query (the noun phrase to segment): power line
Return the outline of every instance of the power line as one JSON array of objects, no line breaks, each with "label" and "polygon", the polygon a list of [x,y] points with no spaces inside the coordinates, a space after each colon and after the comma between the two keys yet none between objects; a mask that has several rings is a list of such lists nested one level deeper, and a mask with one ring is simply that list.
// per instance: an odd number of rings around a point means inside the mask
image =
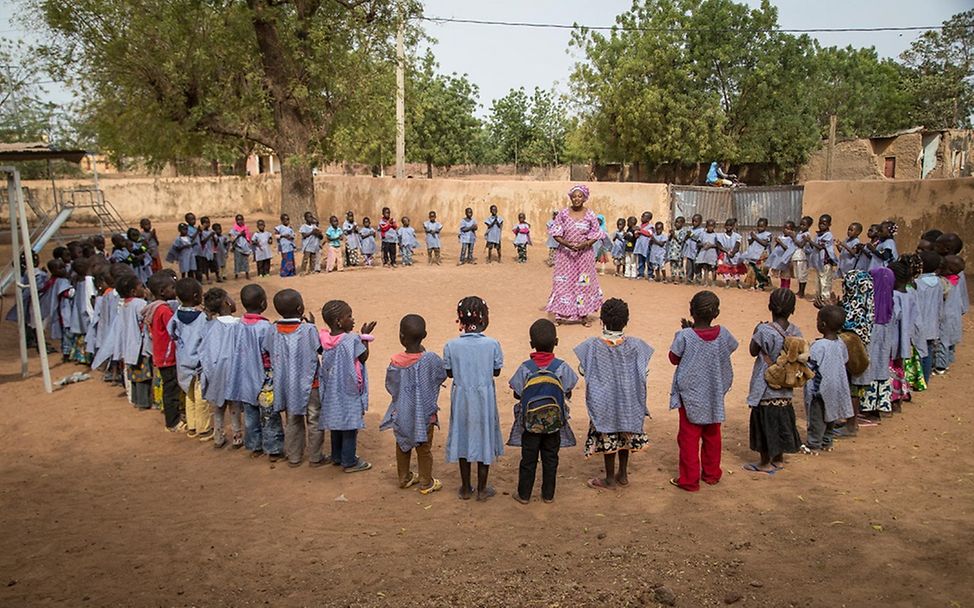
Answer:
[{"label": "power line", "polygon": [[[666,32],[668,33],[709,29],[713,28],[655,27],[597,26],[588,26],[576,24],[564,24],[508,21],[455,18],[447,18],[423,15],[418,19],[438,23],[450,23],[547,29],[581,29],[599,31]],[[881,32],[907,32],[937,30],[943,30],[943,24],[934,26],[874,27],[838,28],[804,28],[800,29],[786,28],[770,28],[761,31],[772,31],[784,33],[858,33]],[[970,28],[974,26],[963,26]]]}]

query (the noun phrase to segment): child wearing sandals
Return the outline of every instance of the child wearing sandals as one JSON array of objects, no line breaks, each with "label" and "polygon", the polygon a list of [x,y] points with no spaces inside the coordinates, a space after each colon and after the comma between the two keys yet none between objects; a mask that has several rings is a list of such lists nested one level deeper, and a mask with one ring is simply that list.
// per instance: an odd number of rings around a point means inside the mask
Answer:
[{"label": "child wearing sandals", "polygon": [[712,291],[699,291],[690,301],[691,320],[681,320],[682,329],[676,333],[670,348],[669,359],[677,368],[673,377],[670,400],[670,409],[679,409],[679,478],[671,479],[670,484],[691,492],[698,491],[701,477],[706,484],[715,485],[721,479],[721,425],[725,417],[724,399],[733,382],[731,355],[738,347],[738,342],[727,329],[711,323],[719,316],[719,298]]},{"label": "child wearing sandals", "polygon": [[[554,357],[554,348],[558,343],[556,326],[548,319],[539,319],[533,323],[529,330],[530,344],[534,351],[530,355],[530,359],[520,365],[510,380],[509,385],[518,401],[514,409],[514,420],[508,442],[511,447],[521,447],[521,457],[517,489],[512,494],[513,499],[522,504],[529,504],[534,485],[539,456],[542,464],[542,500],[546,503],[553,503],[560,447],[575,447],[576,440],[568,422],[569,412],[567,403],[578,380],[577,376],[568,364]],[[560,417],[553,416],[536,418],[528,416],[528,423],[544,422],[552,432],[542,433],[531,427],[527,429],[521,400],[530,384],[550,388],[560,392],[564,400]],[[552,404],[553,394],[547,391],[543,393],[547,399],[545,403]],[[536,398],[543,396],[535,393]],[[560,423],[560,428],[553,430]]]},{"label": "child wearing sandals", "polygon": [[357,456],[357,432],[364,427],[364,415],[368,407],[368,379],[365,364],[369,356],[369,344],[373,339],[371,333],[377,323],[373,321],[362,325],[359,335],[353,332],[354,319],[351,307],[343,300],[332,300],[324,304],[321,312],[323,321],[328,325],[328,329],[322,329],[319,334],[322,351],[319,380],[321,411],[319,426],[320,430],[330,429],[331,445],[331,463],[344,469],[345,474],[368,470],[373,466]]},{"label": "child wearing sandals", "polygon": [[461,486],[458,492],[459,499],[468,500],[475,495],[471,481],[471,463],[476,461],[478,474],[476,499],[483,502],[496,494],[495,489],[488,485],[489,468],[496,457],[503,454],[503,439],[501,433],[493,378],[499,376],[503,363],[503,354],[498,341],[483,334],[489,324],[489,310],[485,301],[476,296],[468,296],[458,303],[457,312],[461,335],[445,344],[443,359],[448,377],[453,379],[451,390],[451,415],[445,452],[448,463],[459,462]]},{"label": "child wearing sandals", "polygon": [[[401,319],[398,338],[406,351],[394,355],[386,371],[385,387],[393,399],[380,425],[380,430],[392,429],[396,443],[396,459],[399,488],[405,489],[419,483],[419,493],[426,495],[442,489],[442,482],[432,476],[433,461],[431,452],[434,430],[438,425],[438,399],[441,386],[447,376],[443,361],[437,354],[425,350],[422,343],[427,335],[425,318],[415,314],[408,314]],[[418,475],[411,470],[411,454],[415,451],[419,471]]]},{"label": "child wearing sandals", "polygon": [[805,445],[811,452],[830,451],[833,441],[832,433],[835,422],[853,417],[854,413],[846,366],[848,359],[848,351],[843,341],[838,337],[846,318],[845,311],[837,305],[827,305],[818,310],[817,328],[822,337],[811,345],[808,363],[815,376],[805,385],[804,394],[807,422],[807,440]]},{"label": "child wearing sandals", "polygon": [[629,320],[629,306],[620,299],[612,298],[603,303],[600,314],[603,329],[601,337],[588,339],[574,348],[579,360],[579,372],[586,380],[586,405],[591,419],[585,445],[585,457],[603,454],[606,476],[589,479],[587,485],[594,489],[611,489],[628,485],[628,465],[630,453],[647,448],[650,439],[644,431],[644,421],[648,416],[646,379],[653,350],[651,346],[639,338],[623,335]]},{"label": "child wearing sandals", "polygon": [[755,359],[751,376],[747,401],[750,411],[749,428],[750,450],[760,453],[760,463],[745,463],[744,470],[757,473],[773,474],[783,466],[785,453],[796,453],[800,450],[801,442],[797,428],[793,402],[793,388],[776,389],[769,386],[765,379],[765,373],[771,364],[776,361],[784,348],[786,337],[803,338],[800,329],[788,320],[795,311],[796,297],[792,290],[779,288],[771,292],[768,308],[773,318],[770,323],[759,323],[755,328],[749,346],[749,352]]}]

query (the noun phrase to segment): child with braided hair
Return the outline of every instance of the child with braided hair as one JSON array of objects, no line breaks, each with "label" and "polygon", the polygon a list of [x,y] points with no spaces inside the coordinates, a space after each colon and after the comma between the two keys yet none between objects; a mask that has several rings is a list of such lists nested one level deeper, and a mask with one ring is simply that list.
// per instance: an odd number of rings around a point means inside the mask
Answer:
[{"label": "child with braided hair", "polygon": [[687,491],[698,492],[700,479],[711,485],[718,483],[721,477],[721,425],[724,419],[724,399],[733,382],[731,355],[738,347],[738,342],[727,329],[711,323],[719,316],[719,298],[712,291],[700,291],[690,300],[690,313],[693,320],[681,319],[682,329],[676,333],[670,349],[669,360],[676,366],[670,396],[670,409],[679,409],[679,478],[670,479],[671,484]]},{"label": "child with braided hair", "polygon": [[772,317],[771,322],[759,323],[755,328],[749,346],[749,351],[754,361],[747,402],[750,409],[749,430],[750,449],[760,454],[760,463],[745,463],[744,470],[757,473],[774,474],[784,464],[784,453],[797,453],[801,445],[793,404],[793,388],[772,388],[765,379],[765,373],[785,348],[785,342],[788,337],[802,338],[802,332],[789,319],[795,311],[797,297],[790,289],[778,288],[771,292],[768,307]]},{"label": "child with braided hair", "polygon": [[453,379],[451,390],[451,413],[446,448],[447,462],[459,462],[461,485],[458,494],[460,499],[468,500],[475,495],[471,480],[471,463],[476,461],[478,472],[476,499],[481,502],[495,495],[495,489],[488,485],[489,468],[496,457],[502,455],[504,439],[501,433],[493,378],[499,376],[503,363],[503,354],[498,341],[483,334],[489,324],[489,311],[486,301],[476,296],[468,296],[458,303],[457,312],[461,335],[444,345],[443,363],[448,377]]}]

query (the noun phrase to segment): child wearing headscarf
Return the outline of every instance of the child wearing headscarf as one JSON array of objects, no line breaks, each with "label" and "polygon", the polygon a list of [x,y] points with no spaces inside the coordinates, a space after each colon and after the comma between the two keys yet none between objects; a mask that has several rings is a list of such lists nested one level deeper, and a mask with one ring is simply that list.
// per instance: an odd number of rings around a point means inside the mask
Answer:
[{"label": "child wearing headscarf", "polygon": [[869,366],[864,372],[852,379],[852,385],[864,388],[860,397],[860,425],[873,426],[882,413],[892,413],[892,385],[889,374],[889,362],[892,357],[892,337],[889,330],[893,314],[893,289],[895,282],[894,273],[886,267],[880,266],[868,271],[872,279],[873,293],[873,320],[870,333],[869,350]]},{"label": "child wearing headscarf", "polygon": [[[837,300],[833,294],[831,301],[842,307],[845,313],[845,320],[839,337],[846,345],[850,363],[856,353],[868,348],[872,332],[874,303],[872,277],[868,272],[860,270],[851,270],[843,276],[842,300]],[[844,428],[838,428],[832,433],[836,437],[856,436],[858,430],[858,417],[861,398],[865,393],[865,387],[851,386],[852,402],[855,415],[847,420]],[[821,307],[820,303],[816,301],[816,306]]]}]

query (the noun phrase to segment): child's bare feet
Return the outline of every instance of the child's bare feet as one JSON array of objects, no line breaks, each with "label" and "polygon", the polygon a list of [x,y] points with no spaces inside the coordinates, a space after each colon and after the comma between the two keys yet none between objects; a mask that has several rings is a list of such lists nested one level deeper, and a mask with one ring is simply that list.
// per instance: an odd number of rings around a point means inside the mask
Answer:
[{"label": "child's bare feet", "polygon": [[470,500],[473,496],[473,489],[470,485],[465,487],[461,487],[458,491],[458,498],[462,500]]},{"label": "child's bare feet", "polygon": [[629,485],[628,475],[620,473],[615,476],[615,480],[618,485],[624,487]]}]

